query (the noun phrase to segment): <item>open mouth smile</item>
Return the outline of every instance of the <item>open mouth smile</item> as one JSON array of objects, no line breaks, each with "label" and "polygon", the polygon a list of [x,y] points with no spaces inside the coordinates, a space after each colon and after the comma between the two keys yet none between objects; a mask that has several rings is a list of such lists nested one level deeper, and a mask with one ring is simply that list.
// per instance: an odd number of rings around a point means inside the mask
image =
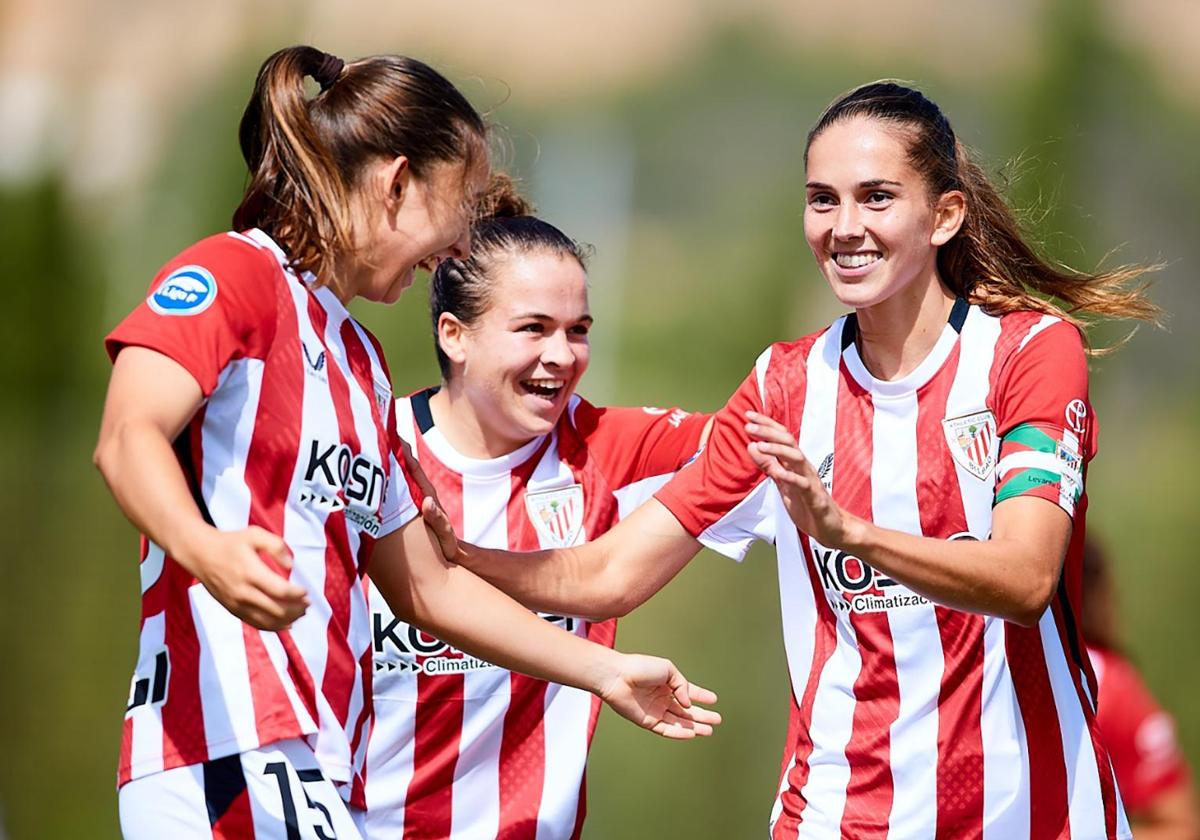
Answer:
[{"label": "open mouth smile", "polygon": [[537,378],[523,380],[519,383],[525,392],[546,399],[552,400],[559,395],[565,387],[567,381],[560,379]]}]

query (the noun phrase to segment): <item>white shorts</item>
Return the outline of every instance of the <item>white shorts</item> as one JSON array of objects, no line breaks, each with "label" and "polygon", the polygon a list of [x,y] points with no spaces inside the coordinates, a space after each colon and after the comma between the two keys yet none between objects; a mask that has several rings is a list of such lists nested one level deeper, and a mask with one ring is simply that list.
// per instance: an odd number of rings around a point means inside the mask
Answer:
[{"label": "white shorts", "polygon": [[120,826],[125,840],[190,840],[194,838],[232,840],[362,840],[361,812],[349,808],[340,796],[334,783],[324,776],[310,747],[302,739],[289,739],[253,751],[152,774],[126,783],[119,791]]}]

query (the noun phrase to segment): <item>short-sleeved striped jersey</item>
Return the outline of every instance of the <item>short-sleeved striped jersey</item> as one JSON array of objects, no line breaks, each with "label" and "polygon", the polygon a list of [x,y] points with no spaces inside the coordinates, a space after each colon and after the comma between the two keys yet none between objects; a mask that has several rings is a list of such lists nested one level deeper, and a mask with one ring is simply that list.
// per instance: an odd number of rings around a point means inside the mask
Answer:
[{"label": "short-sleeved striped jersey", "polygon": [[[1084,466],[1095,451],[1096,425],[1088,402],[1086,364],[1079,333],[1071,324],[1029,311],[994,317],[960,300],[934,349],[914,371],[892,382],[875,379],[856,351],[854,315],[817,334],[769,348],[717,418],[705,453],[656,495],[690,532],[712,548],[739,559],[756,537],[776,543],[786,646],[793,697],[781,781],[771,820],[773,838],[852,837],[1115,838],[1129,835],[1110,764],[1095,727],[1095,685],[1077,625],[1086,498],[1082,496]],[[765,481],[748,456],[744,412],[752,409],[776,418],[790,429],[840,506],[885,528],[946,540],[989,538],[995,500],[1020,493],[1045,498],[1073,515],[1075,527],[1057,595],[1034,628],[937,605],[845,552],[824,547],[792,526],[774,482]]]},{"label": "short-sleeved striped jersey", "polygon": [[[368,747],[367,828],[371,837],[544,840],[579,836],[584,813],[582,794],[586,758],[599,710],[599,701],[586,692],[513,673],[466,655],[396,618],[372,586],[376,721]],[[460,536],[481,546],[521,551],[576,545],[599,535],[652,494],[696,449],[707,417],[674,410],[594,407],[575,395],[554,431],[503,457],[479,461],[459,454],[434,424],[429,407],[430,390],[397,401],[399,433],[410,445]],[[611,648],[615,637],[615,621],[592,623],[574,618],[546,615],[545,620]]]},{"label": "short-sleeved striped jersey", "polygon": [[124,346],[143,346],[168,356],[189,370],[201,387],[205,401],[174,447],[201,514],[219,529],[229,531],[256,525],[283,537],[294,557],[291,579],[306,588],[312,606],[287,632],[261,632],[235,618],[158,546],[143,538],[141,570],[142,607],[139,651],[121,742],[119,784],[154,772],[255,749],[281,739],[308,736],[329,778],[347,783],[361,771],[370,721],[370,624],[361,576],[373,543],[417,515],[396,459],[390,381],[378,342],[353,319],[330,289],[312,288],[285,267],[286,256],[268,236],[257,230],[213,236],[185,250],[162,269],[148,298],[111,333],[106,342],[113,359]]}]

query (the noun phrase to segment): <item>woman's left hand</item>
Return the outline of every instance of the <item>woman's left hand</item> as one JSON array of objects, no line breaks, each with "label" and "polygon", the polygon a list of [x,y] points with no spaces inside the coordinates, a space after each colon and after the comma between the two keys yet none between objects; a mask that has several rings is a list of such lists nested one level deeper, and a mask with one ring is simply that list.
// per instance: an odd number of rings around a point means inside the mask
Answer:
[{"label": "woman's left hand", "polygon": [[841,509],[824,486],[816,470],[800,450],[795,439],[785,427],[773,419],[753,411],[747,411],[745,428],[752,440],[747,446],[750,457],[763,473],[775,482],[782,496],[786,509],[797,528],[828,548],[842,548],[848,540],[849,532],[856,520]]}]

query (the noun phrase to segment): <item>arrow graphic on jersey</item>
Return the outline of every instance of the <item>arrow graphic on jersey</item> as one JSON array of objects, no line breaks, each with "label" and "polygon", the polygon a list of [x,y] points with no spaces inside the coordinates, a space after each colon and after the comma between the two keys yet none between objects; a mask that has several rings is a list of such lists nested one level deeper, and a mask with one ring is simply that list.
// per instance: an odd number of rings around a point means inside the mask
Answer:
[{"label": "arrow graphic on jersey", "polygon": [[525,498],[527,514],[544,544],[548,543],[552,547],[567,547],[573,545],[582,528],[583,516],[583,487],[577,483],[565,488],[534,493],[527,493]]}]

